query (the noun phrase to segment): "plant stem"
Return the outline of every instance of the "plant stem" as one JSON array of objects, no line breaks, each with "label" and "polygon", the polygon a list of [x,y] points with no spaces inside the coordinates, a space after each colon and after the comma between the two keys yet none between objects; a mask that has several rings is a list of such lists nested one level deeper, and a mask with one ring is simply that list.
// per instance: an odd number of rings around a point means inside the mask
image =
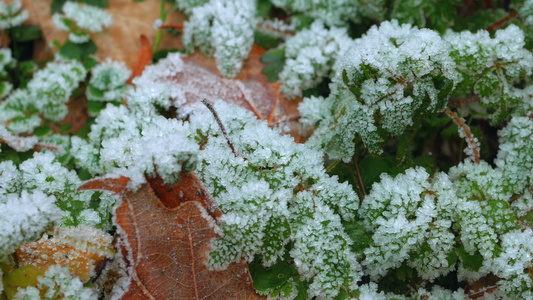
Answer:
[{"label": "plant stem", "polygon": [[[165,12],[165,0],[160,0],[160,18],[163,24],[166,20],[166,16],[167,18],[168,13],[176,9],[177,7],[177,3],[173,5],[167,10]],[[160,28],[157,33],[156,38],[155,38],[152,50],[152,54],[155,54],[159,47],[163,32],[162,28]]]}]

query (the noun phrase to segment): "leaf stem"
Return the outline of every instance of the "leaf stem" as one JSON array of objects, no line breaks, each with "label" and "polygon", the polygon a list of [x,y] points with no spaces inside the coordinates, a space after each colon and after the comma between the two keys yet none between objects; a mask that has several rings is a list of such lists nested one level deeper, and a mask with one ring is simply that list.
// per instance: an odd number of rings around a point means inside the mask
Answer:
[{"label": "leaf stem", "polygon": [[[176,2],[174,5],[173,5],[167,10],[165,10],[165,0],[160,0],[160,20],[164,23],[168,14],[169,13],[174,10],[178,7]],[[160,27],[158,31],[153,45],[152,51],[153,55],[158,50],[161,40],[163,32],[164,27]]]}]

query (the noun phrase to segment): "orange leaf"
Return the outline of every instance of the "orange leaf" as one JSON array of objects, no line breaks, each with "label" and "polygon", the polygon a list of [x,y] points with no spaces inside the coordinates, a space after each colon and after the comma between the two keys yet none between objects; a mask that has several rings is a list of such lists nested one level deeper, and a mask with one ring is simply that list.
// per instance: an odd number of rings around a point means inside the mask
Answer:
[{"label": "orange leaf", "polygon": [[[135,192],[125,190],[121,203],[116,210],[116,222],[120,229],[120,237],[128,252],[126,256],[131,267],[131,284],[121,299],[264,299],[255,294],[246,263],[232,264],[225,271],[211,271],[206,266],[206,253],[209,249],[210,240],[217,237],[214,230],[216,223],[203,206],[212,201],[194,173],[183,174],[178,185],[166,187],[157,179],[151,179],[149,183],[143,185]],[[98,186],[103,180],[98,180],[94,186]],[[169,199],[176,196],[183,200]],[[157,188],[157,195],[151,185]],[[102,184],[99,188],[105,188]]]},{"label": "orange leaf", "polygon": [[142,34],[140,37],[140,49],[138,54],[137,59],[133,67],[132,73],[127,83],[131,83],[134,78],[141,75],[143,71],[146,66],[151,64],[152,58],[152,52],[150,43],[146,35]]},{"label": "orange leaf", "polygon": [[103,190],[110,191],[116,194],[122,194],[126,188],[128,183],[130,179],[127,177],[122,176],[117,178],[103,178],[91,180],[86,182],[79,187],[78,186],[78,190]]}]

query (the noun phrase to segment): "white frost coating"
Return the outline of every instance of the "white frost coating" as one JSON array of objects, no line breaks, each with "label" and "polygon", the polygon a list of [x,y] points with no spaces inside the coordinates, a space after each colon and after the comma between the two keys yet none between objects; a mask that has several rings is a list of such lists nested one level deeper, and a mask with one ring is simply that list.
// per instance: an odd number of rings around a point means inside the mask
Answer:
[{"label": "white frost coating", "polygon": [[15,150],[21,152],[27,151],[33,148],[38,142],[38,138],[34,136],[26,137],[17,136],[8,131],[4,125],[0,125],[0,137],[1,141],[7,144]]},{"label": "white frost coating", "polygon": [[[95,290],[83,286],[83,282],[77,277],[71,275],[67,266],[53,265],[48,268],[44,275],[39,277],[37,287],[40,290],[47,290],[44,294],[45,299],[68,299],[93,300],[98,298],[98,294]],[[33,295],[37,289],[34,287],[30,286],[26,288],[19,288],[17,294],[15,295],[15,299],[29,299],[23,296]]]},{"label": "white frost coating", "polygon": [[52,196],[45,195],[42,191],[36,190],[30,192],[23,190],[20,194],[14,193],[0,195],[0,228],[3,228],[0,232],[0,257],[14,252],[20,245],[31,241],[39,237],[46,228],[60,219],[61,212],[55,204],[56,198]]},{"label": "white frost coating", "polygon": [[532,262],[533,258],[533,243],[530,242],[533,240],[533,232],[531,228],[527,228],[523,231],[519,229],[510,231],[501,237],[501,248],[502,252],[498,257],[494,259],[493,273],[500,278],[509,279],[514,276],[524,273],[524,269],[530,268],[533,264]]},{"label": "white frost coating", "polygon": [[91,69],[91,78],[89,82],[89,87],[86,93],[89,100],[98,101],[120,101],[122,96],[126,93],[127,88],[126,83],[131,74],[131,72],[123,62],[114,61],[108,58],[106,61],[99,64]]},{"label": "white frost coating", "polygon": [[333,297],[338,294],[340,286],[347,281],[352,289],[361,276],[360,265],[350,247],[352,242],[341,225],[341,217],[345,220],[353,220],[358,207],[357,196],[350,187],[325,174],[321,153],[295,143],[291,137],[281,135],[268,127],[267,122],[258,120],[249,112],[237,106],[216,102],[215,109],[226,129],[237,154],[232,152],[210,112],[201,110],[190,116],[191,138],[207,141],[199,152],[197,173],[223,213],[219,226],[225,235],[213,241],[208,259],[212,269],[223,269],[231,262],[243,259],[250,260],[258,254],[264,266],[273,266],[285,253],[285,245],[289,243],[295,245],[290,253],[301,276],[312,281],[308,294],[321,297]]},{"label": "white frost coating", "polygon": [[[362,38],[355,40],[353,45],[334,65],[335,75],[330,86],[331,94],[325,101],[330,102],[331,112],[332,117],[320,122],[308,143],[314,147],[323,148],[332,159],[342,159],[348,162],[354,153],[353,141],[357,135],[361,136],[366,147],[372,152],[381,152],[382,137],[378,133],[378,127],[382,128],[390,135],[399,135],[423,114],[439,112],[445,108],[447,95],[459,78],[454,69],[456,64],[449,56],[449,47],[441,38],[438,33],[427,29],[418,29],[408,24],[400,24],[395,20],[381,23],[379,27],[373,26]],[[305,121],[315,119],[315,117],[304,114],[315,110],[307,109],[304,101],[301,114]]]},{"label": "white frost coating", "polygon": [[294,36],[288,39],[285,44],[285,55],[287,59],[283,69],[279,76],[282,83],[281,91],[289,98],[302,96],[302,91],[316,86],[324,77],[328,76],[335,62],[337,57],[341,57],[349,47],[353,44],[353,40],[349,37],[345,28],[339,28],[333,27],[327,30],[321,21],[315,21],[310,28],[299,32]]},{"label": "white frost coating", "polygon": [[4,1],[0,2],[0,29],[8,29],[12,27],[19,26],[29,18],[29,14],[26,10],[20,11],[22,7],[22,3],[18,0],[14,0],[11,4],[6,4]]},{"label": "white frost coating", "polygon": [[523,18],[524,22],[527,26],[533,27],[533,0],[526,0],[518,11],[519,15]]},{"label": "white frost coating", "polygon": [[447,260],[448,255],[453,251],[455,237],[451,230],[451,226],[456,214],[457,208],[463,200],[457,196],[451,182],[444,173],[439,173],[429,182],[429,176],[423,168],[419,167],[414,169],[409,169],[403,174],[398,175],[394,178],[387,175],[381,175],[381,181],[374,184],[370,193],[364,198],[359,213],[365,227],[372,232],[373,245],[365,249],[366,258],[362,263],[366,268],[364,272],[374,278],[385,275],[390,269],[397,268],[405,261],[412,267],[416,269],[422,278],[431,280],[452,270],[453,266]]},{"label": "white frost coating", "polygon": [[186,48],[191,51],[196,47],[200,48],[202,52],[215,57],[217,63],[217,67],[221,74],[227,77],[235,77],[242,67],[243,60],[247,58],[252,47],[254,35],[254,31],[257,21],[255,17],[256,9],[256,0],[230,0],[218,1],[212,0],[202,6],[198,6],[192,9],[188,20],[184,25],[183,42]]},{"label": "white frost coating", "polygon": [[[357,21],[361,14],[361,9],[366,12],[368,7],[369,8],[375,5],[369,1],[339,0],[325,0],[303,1],[281,0],[270,1],[275,5],[288,11],[303,13],[319,20],[330,26],[345,26],[348,21]],[[361,4],[365,4],[362,8]],[[379,7],[379,4],[375,6]]]},{"label": "white frost coating", "polygon": [[[75,22],[79,28],[85,29],[91,32],[101,32],[104,27],[109,27],[113,22],[112,15],[98,7],[86,4],[80,5],[75,2],[67,2],[63,5],[62,10],[65,17]],[[57,29],[63,29],[67,26],[63,25]],[[54,17],[54,23],[56,23],[57,17]],[[69,30],[71,29],[67,27]]]}]

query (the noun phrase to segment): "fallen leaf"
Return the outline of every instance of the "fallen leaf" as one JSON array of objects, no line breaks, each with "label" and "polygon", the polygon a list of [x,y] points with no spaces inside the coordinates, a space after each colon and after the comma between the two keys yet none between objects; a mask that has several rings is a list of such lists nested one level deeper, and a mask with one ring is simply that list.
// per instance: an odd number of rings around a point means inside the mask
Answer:
[{"label": "fallen leaf", "polygon": [[46,271],[50,266],[58,264],[62,265],[67,264],[70,272],[78,277],[83,281],[87,281],[94,272],[97,265],[107,257],[112,257],[114,252],[111,247],[112,238],[109,234],[93,228],[87,227],[78,227],[70,228],[60,228],[54,233],[54,237],[50,240],[46,234],[39,240],[25,244],[18,248],[15,253],[19,267],[32,266],[39,270]]},{"label": "fallen leaf", "polygon": [[[152,183],[161,199],[156,194],[149,183],[144,184],[135,192],[126,189],[127,182],[121,192],[115,181],[112,185],[114,190],[122,193],[122,201],[117,208],[115,220],[127,251],[131,274],[131,284],[121,299],[265,299],[255,294],[246,263],[233,263],[224,271],[209,270],[205,264],[210,240],[217,237],[215,231],[216,221],[204,207],[205,203],[212,203],[210,197],[195,175],[191,173],[183,177],[178,186],[163,190],[158,182]],[[85,189],[90,186],[102,189],[109,185],[104,178],[84,184],[80,189]],[[171,195],[177,193],[183,200],[169,202]]]},{"label": "fallen leaf", "polygon": [[[131,53],[137,53],[140,48],[138,37],[142,34],[146,35],[149,41],[153,41],[158,31],[153,28],[154,21],[159,18],[160,6],[160,1],[149,1],[137,2],[130,0],[114,0],[109,2],[109,6],[104,10],[113,15],[113,24],[99,33],[92,33],[91,37],[99,48],[95,56],[102,61],[109,57],[116,60],[125,62],[130,69],[134,66],[137,57]],[[52,0],[22,0],[23,8],[29,12],[29,19],[27,24],[38,26],[42,31],[47,44],[54,39],[62,42],[66,41],[68,33],[64,31],[57,30],[53,25],[50,7]],[[181,49],[182,47],[181,38],[163,32],[163,37],[160,44],[160,49],[176,48]],[[176,11],[167,14],[167,23],[172,24],[183,24],[185,16]],[[166,10],[171,7],[173,3],[166,3]]]},{"label": "fallen leaf", "polygon": [[141,47],[138,54],[137,59],[133,67],[131,76],[128,80],[128,83],[131,83],[134,78],[141,75],[145,67],[151,64],[152,58],[152,52],[151,45],[146,35],[142,34],[140,37],[140,43]]}]

